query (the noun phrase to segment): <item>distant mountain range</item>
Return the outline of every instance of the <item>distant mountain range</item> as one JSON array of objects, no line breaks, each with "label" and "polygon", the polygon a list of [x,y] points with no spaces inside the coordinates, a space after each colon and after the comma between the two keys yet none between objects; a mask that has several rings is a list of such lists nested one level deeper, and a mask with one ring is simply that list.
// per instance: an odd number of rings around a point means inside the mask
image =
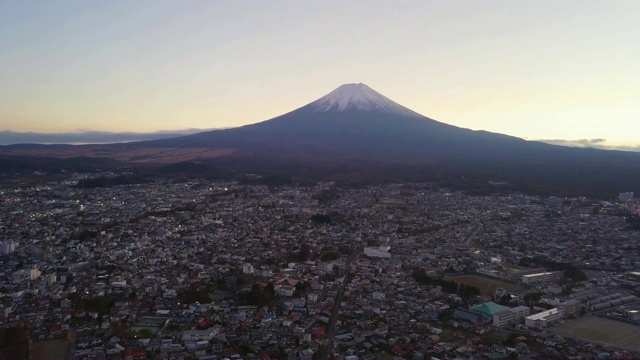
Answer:
[{"label": "distant mountain range", "polygon": [[483,131],[474,131],[442,123],[419,114],[387,98],[364,84],[345,84],[323,97],[291,112],[263,122],[231,129],[207,131],[185,136],[123,144],[80,146],[12,146],[0,148],[0,161],[14,161],[7,169],[20,168],[14,163],[45,157],[61,159],[68,158],[108,159],[121,164],[133,164],[148,170],[161,169],[163,173],[179,172],[228,176],[240,176],[248,172],[295,179],[329,179],[354,183],[386,181],[436,181],[446,185],[478,192],[510,191],[517,190],[550,194],[612,196],[618,192],[640,190],[640,153],[564,147]]}]

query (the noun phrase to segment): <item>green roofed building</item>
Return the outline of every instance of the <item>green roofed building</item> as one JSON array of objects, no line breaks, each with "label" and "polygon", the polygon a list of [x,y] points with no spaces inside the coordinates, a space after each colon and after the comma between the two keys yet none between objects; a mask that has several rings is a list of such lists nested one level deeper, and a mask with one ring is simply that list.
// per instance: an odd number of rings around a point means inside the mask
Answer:
[{"label": "green roofed building", "polygon": [[464,309],[460,308],[454,310],[454,318],[465,320],[470,322],[475,323],[479,321],[485,322],[492,322],[494,314],[500,313],[511,309],[508,307],[497,304],[493,302],[486,302],[481,304],[473,306],[468,309]]},{"label": "green roofed building", "polygon": [[480,313],[484,318],[492,319],[493,315],[501,312],[510,309],[509,307],[503,306],[490,301],[491,302],[486,302],[482,304],[470,307],[469,310]]}]

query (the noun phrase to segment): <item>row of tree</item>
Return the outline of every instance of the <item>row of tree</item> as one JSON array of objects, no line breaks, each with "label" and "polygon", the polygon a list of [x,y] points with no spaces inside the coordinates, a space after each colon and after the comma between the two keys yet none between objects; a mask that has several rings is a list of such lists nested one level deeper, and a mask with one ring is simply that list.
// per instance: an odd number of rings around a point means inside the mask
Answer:
[{"label": "row of tree", "polygon": [[634,230],[640,230],[640,215],[631,215],[626,218],[627,224]]},{"label": "row of tree", "polygon": [[427,275],[425,269],[421,268],[415,268],[412,273],[412,277],[419,283],[427,285],[441,286],[443,292],[454,294],[456,294],[465,299],[480,295],[480,289],[474,286],[463,284],[459,284],[452,280],[448,280],[440,278],[433,278]]},{"label": "row of tree", "polygon": [[558,262],[539,256],[536,257],[523,257],[519,262],[519,266],[531,267],[535,267],[537,266],[544,267],[552,271],[564,271],[564,277],[572,280],[577,282],[589,280],[587,276],[581,269],[574,265],[569,263]]}]

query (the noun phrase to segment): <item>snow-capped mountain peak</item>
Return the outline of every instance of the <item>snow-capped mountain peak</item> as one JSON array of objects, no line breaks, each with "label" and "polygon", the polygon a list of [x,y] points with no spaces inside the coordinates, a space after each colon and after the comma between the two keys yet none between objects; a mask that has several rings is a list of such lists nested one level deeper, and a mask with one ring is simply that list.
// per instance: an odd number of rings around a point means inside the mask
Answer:
[{"label": "snow-capped mountain peak", "polygon": [[423,117],[423,116],[391,100],[362,83],[343,84],[330,93],[308,105],[316,112],[326,112],[335,111],[340,112],[350,110],[385,112],[406,116],[415,117]]}]

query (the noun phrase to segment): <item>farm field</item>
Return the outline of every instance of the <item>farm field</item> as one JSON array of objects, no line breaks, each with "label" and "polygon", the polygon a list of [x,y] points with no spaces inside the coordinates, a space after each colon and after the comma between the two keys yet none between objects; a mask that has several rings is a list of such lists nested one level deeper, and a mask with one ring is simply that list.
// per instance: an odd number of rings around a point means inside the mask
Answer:
[{"label": "farm field", "polygon": [[503,288],[510,292],[515,292],[519,291],[523,288],[518,285],[496,279],[491,278],[478,275],[469,274],[467,275],[458,275],[445,277],[446,280],[450,280],[454,281],[459,284],[471,285],[480,289],[481,294],[488,295],[492,295],[497,288]]},{"label": "farm field", "polygon": [[564,324],[548,329],[551,333],[565,337],[574,338],[591,341],[602,344],[624,348],[636,351],[640,351],[640,326],[603,318],[596,316],[590,315],[574,320],[567,320]]}]

